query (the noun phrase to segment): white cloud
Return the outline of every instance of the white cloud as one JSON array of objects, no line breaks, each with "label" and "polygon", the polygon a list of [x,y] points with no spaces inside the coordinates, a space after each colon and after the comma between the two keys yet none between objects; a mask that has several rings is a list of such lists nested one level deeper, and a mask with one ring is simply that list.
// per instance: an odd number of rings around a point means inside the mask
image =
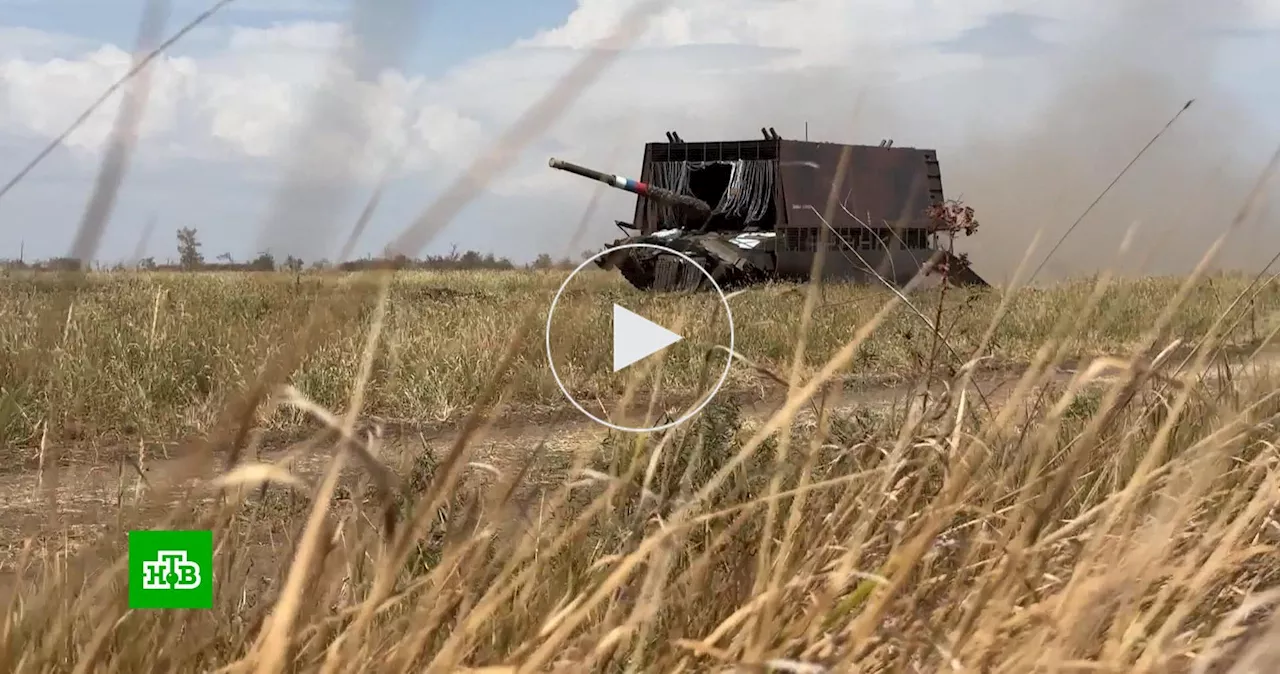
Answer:
[{"label": "white cloud", "polygon": [[[1037,31],[1039,40],[1072,44],[1128,10],[1102,0],[919,0],[702,0],[666,10],[655,19],[635,51],[624,55],[537,144],[522,156],[515,171],[489,188],[500,194],[557,193],[568,210],[585,201],[589,187],[545,168],[548,153],[624,174],[637,170],[639,146],[673,128],[689,139],[755,137],[763,125],[795,138],[809,122],[816,139],[870,142],[893,136],[902,144],[959,147],[970,138],[1033,127],[1037,110],[1055,91],[1043,71],[940,48],[998,13],[1015,11],[1055,20]],[[428,171],[437,185],[455,174],[613,29],[634,1],[581,0],[561,25],[460,65],[432,80],[394,70],[361,79],[333,64],[332,51],[345,40],[340,23],[298,21],[266,27],[234,27],[214,49],[202,48],[199,56],[159,58],[139,161],[213,161],[226,165],[283,166],[320,178],[372,178],[406,145],[405,172]],[[129,65],[128,50],[20,28],[0,28],[0,130],[19,135],[52,138]],[[110,104],[67,144],[88,155],[101,148],[115,112]],[[1280,24],[1277,0],[1244,0],[1250,18]],[[316,122],[316,87],[323,82],[334,111]],[[625,212],[625,194],[612,202]],[[258,0],[276,6],[293,0]],[[300,129],[319,132],[300,139]]]},{"label": "white cloud", "polygon": [[[149,107],[142,134],[148,152],[171,160],[177,151],[201,159],[285,159],[294,148],[292,134],[314,103],[317,87],[327,79],[328,95],[339,101],[359,101],[349,106],[360,118],[309,141],[315,160],[309,165],[320,173],[335,164],[357,162],[357,175],[370,179],[401,145],[410,144],[405,167],[411,169],[442,161],[455,165],[480,135],[479,124],[462,116],[452,107],[427,102],[420,97],[423,81],[397,72],[382,72],[371,81],[362,80],[331,58],[332,50],[344,40],[341,24],[301,21],[264,28],[237,27],[231,31],[223,49],[199,58],[162,56],[154,61]],[[112,83],[131,68],[131,54],[114,45],[102,45],[53,58],[12,57],[0,61],[1,124],[6,131],[52,139]],[[65,141],[71,149],[93,153],[103,148],[112,123],[118,94]],[[29,30],[27,42],[38,42]]]},{"label": "white cloud", "polygon": [[1244,0],[1249,10],[1251,20],[1249,24],[1256,28],[1271,28],[1280,27],[1280,0]]},{"label": "white cloud", "polygon": [[[957,3],[938,2],[906,3],[885,0],[855,3],[836,0],[710,0],[688,6],[669,8],[652,21],[650,29],[640,43],[644,47],[665,47],[713,43],[796,49],[816,57],[837,55],[871,44],[896,44],[948,37],[972,25],[981,18],[1016,2],[993,2],[965,3],[966,10],[953,10]],[[544,46],[588,47],[607,36],[633,3],[614,0],[581,0],[564,24],[527,39],[524,44]]]},{"label": "white cloud", "polygon": [[[131,65],[131,55],[112,45],[103,45],[74,59],[55,58],[39,61],[16,58],[0,62],[0,80],[3,84],[6,104],[1,114],[6,127],[48,138],[55,137],[113,81],[128,71]],[[196,68],[189,59],[169,59],[156,75],[143,133],[152,135],[164,132],[176,124],[180,105]],[[93,116],[65,141],[66,146],[74,149],[95,151],[102,148],[110,131],[112,120],[110,115],[100,114]]]},{"label": "white cloud", "polygon": [[[672,8],[656,17],[636,53],[625,55],[569,116],[576,124],[606,132],[634,111],[649,116],[724,123],[724,103],[753,88],[776,88],[783,80],[816,68],[834,69],[832,85],[846,87],[913,79],[981,65],[981,58],[935,52],[927,43],[953,38],[991,13],[1027,4],[1018,0],[985,0],[955,10],[955,3],[848,2],[840,0],[709,0],[690,8]],[[563,25],[462,65],[435,83],[393,73],[362,83],[349,73],[330,73],[333,96],[363,101],[362,120],[345,130],[346,138],[315,139],[317,146],[331,146],[335,161],[357,159],[371,176],[400,143],[409,142],[408,169],[442,162],[452,169],[479,149],[483,135],[512,120],[581,57],[580,49],[606,36],[632,3],[613,0],[582,0]],[[289,131],[299,126],[330,63],[328,56],[344,37],[340,23],[302,21],[259,28],[233,28],[221,49],[198,58],[160,57],[144,136],[171,150],[209,157],[241,155],[256,159],[283,159],[293,142]],[[129,54],[115,45],[88,48],[61,40],[66,58],[30,56],[40,40],[38,31],[24,31],[19,53],[0,62],[6,104],[2,122],[8,130],[51,138],[100,91],[129,68]],[[86,151],[101,148],[114,110],[110,104],[67,144]],[[564,122],[556,142],[585,144],[590,134],[566,132],[572,124]]]}]

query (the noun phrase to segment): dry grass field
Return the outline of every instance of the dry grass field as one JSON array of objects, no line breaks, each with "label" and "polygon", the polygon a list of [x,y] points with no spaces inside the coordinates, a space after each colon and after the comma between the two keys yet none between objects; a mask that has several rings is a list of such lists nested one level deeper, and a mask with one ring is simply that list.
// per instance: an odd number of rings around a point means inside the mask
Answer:
[{"label": "dry grass field", "polygon": [[[920,291],[903,300],[886,290],[850,286],[753,288],[732,297],[739,355],[723,392],[697,418],[664,434],[609,433],[566,408],[546,366],[542,333],[546,309],[563,273],[405,273],[385,290],[370,278],[311,274],[90,274],[71,287],[52,275],[0,277],[1,555],[4,575],[0,670],[20,672],[456,671],[1247,672],[1280,672],[1280,509],[1277,384],[1269,344],[1280,323],[1280,289],[1245,278],[1094,280],[1038,289]],[[216,531],[216,608],[212,611],[132,611],[126,606],[125,530],[196,526]],[[594,308],[615,300],[661,323],[706,311],[706,297],[644,295],[602,272],[560,302],[574,330],[557,340],[587,357],[607,357],[609,327]],[[697,354],[667,360],[663,382],[674,398],[700,390]],[[604,377],[579,381],[580,395],[625,406],[635,393]],[[238,404],[262,371],[287,362],[259,407]],[[317,301],[334,309],[314,320]]]},{"label": "dry grass field", "polygon": [[[8,446],[33,446],[46,426],[56,440],[163,440],[208,432],[229,395],[248,385],[265,359],[293,340],[319,297],[339,297],[344,307],[290,378],[291,385],[329,409],[344,408],[359,369],[360,355],[377,302],[377,287],[355,275],[173,274],[93,274],[59,315],[48,315],[61,291],[52,275],[0,277],[0,350],[12,356],[0,367],[6,410],[0,432]],[[504,396],[506,417],[537,420],[565,405],[547,367],[542,334],[547,309],[565,273],[514,272],[413,272],[398,276],[390,292],[379,348],[367,384],[363,413],[393,423],[440,425],[458,422],[494,375],[497,360],[528,311],[538,311],[536,328],[515,356]],[[929,322],[938,324],[947,344],[937,345],[925,321],[907,306],[893,308],[837,375],[850,386],[877,386],[908,382],[927,369],[945,373],[973,357],[1003,298],[995,292],[949,289],[939,313],[937,293],[916,293],[911,302]],[[605,360],[610,350],[608,314],[598,310],[618,301],[665,325],[717,305],[712,298],[662,297],[635,291],[611,273],[589,272],[590,281],[571,285],[557,310],[557,348]],[[1065,360],[1122,353],[1137,343],[1178,290],[1178,278],[1121,282],[1104,293],[1091,321],[1073,326],[1061,354]],[[731,298],[740,355],[777,375],[789,372],[806,293],[803,285],[758,288]],[[1029,363],[1053,326],[1083,307],[1094,285],[1084,282],[1017,293],[989,340],[983,371],[1010,370]],[[814,309],[800,376],[810,377],[893,297],[891,291],[863,286],[828,287]],[[1174,317],[1168,333],[1190,338],[1203,334],[1249,284],[1250,279],[1229,277],[1200,282]],[[1266,287],[1232,309],[1230,343],[1252,343],[1266,334],[1280,305],[1280,289]],[[766,399],[773,381],[749,367],[736,367],[725,386],[726,393]],[[667,361],[669,387],[692,394],[697,387],[697,354],[692,359]],[[576,396],[613,398],[622,393],[611,377],[585,381]],[[262,427],[280,429],[303,422],[306,416],[282,410],[261,420]],[[52,350],[50,365],[24,374],[19,366],[43,350]],[[715,341],[699,332],[708,322],[693,321],[689,340]]]}]

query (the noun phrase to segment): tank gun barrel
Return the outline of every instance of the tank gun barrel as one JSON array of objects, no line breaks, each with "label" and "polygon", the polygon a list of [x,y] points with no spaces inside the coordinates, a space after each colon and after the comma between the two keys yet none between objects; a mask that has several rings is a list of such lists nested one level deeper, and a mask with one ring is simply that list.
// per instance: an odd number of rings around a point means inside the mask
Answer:
[{"label": "tank gun barrel", "polygon": [[680,194],[667,189],[654,186],[619,175],[605,173],[555,158],[551,158],[548,163],[550,167],[603,183],[612,187],[634,193],[641,197],[684,207],[703,215],[709,215],[712,209],[706,202],[691,196]]}]

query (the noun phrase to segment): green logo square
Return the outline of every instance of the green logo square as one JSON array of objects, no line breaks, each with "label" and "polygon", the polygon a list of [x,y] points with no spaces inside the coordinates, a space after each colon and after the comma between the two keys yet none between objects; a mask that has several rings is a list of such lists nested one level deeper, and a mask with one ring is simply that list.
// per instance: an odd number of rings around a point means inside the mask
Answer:
[{"label": "green logo square", "polygon": [[213,562],[213,536],[210,530],[137,530],[128,532],[128,557],[129,575],[128,596],[130,609],[212,609],[214,593]]}]

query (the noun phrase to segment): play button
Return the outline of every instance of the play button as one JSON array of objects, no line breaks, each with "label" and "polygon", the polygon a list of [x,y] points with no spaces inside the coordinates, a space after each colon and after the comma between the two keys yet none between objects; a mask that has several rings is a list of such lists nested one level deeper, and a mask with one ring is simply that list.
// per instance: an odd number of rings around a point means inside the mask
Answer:
[{"label": "play button", "polygon": [[[657,244],[633,243],[607,248],[584,262],[565,279],[552,300],[546,323],[547,384],[554,383],[571,406],[598,423],[625,432],[648,432],[666,430],[693,418],[711,401],[729,376],[735,336],[729,304],[708,272],[687,254]],[[665,273],[706,276],[715,292],[653,292],[633,288],[618,271],[600,270],[594,260],[630,248],[658,249]]]},{"label": "play button", "polygon": [[613,372],[617,372],[630,365],[682,340],[681,336],[617,304],[613,304],[612,328],[613,336]]}]

